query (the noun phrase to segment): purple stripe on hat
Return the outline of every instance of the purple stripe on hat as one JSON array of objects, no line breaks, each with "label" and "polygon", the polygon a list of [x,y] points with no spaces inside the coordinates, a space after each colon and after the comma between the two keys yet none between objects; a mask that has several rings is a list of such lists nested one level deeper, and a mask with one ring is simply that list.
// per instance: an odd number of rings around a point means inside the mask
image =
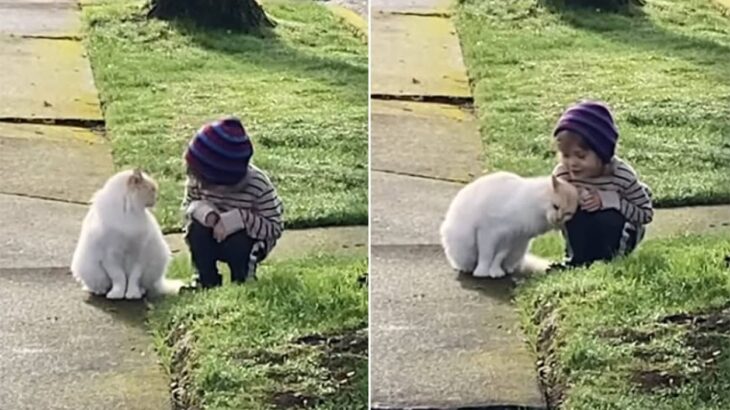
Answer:
[{"label": "purple stripe on hat", "polygon": [[247,135],[245,128],[241,122],[241,121],[234,117],[231,117],[220,120],[218,123],[221,127],[223,127],[226,133],[233,136],[238,135]]},{"label": "purple stripe on hat", "polygon": [[610,114],[605,107],[598,105],[586,105],[584,106],[577,106],[570,109],[564,114],[563,118],[582,118],[586,121],[593,121],[593,126],[600,128],[607,128],[618,135],[618,131]]},{"label": "purple stripe on hat", "polygon": [[568,108],[560,118],[553,134],[556,135],[563,130],[570,130],[580,135],[588,146],[605,162],[608,162],[614,154],[616,143],[619,137],[619,133],[610,110],[605,104],[597,101],[583,101]]},{"label": "purple stripe on hat", "polygon": [[252,154],[252,146],[249,140],[241,141],[237,144],[234,144],[220,136],[213,128],[207,128],[196,136],[195,141],[199,141],[207,147],[223,157],[230,159],[241,159],[246,160],[250,158]]},{"label": "purple stripe on hat", "polygon": [[607,126],[585,115],[571,115],[569,114],[561,119],[561,123],[569,122],[581,124],[590,129],[590,133],[587,135],[582,135],[586,138],[590,138],[596,134],[600,134],[601,137],[613,142],[616,140],[617,134],[613,128]]},{"label": "purple stripe on hat", "polygon": [[208,148],[205,144],[199,144],[193,143],[189,145],[189,149],[200,161],[205,163],[209,167],[214,168],[218,170],[236,173],[246,169],[248,165],[248,161],[240,159],[233,159],[223,158],[219,156],[213,151]]},{"label": "purple stripe on hat", "polygon": [[206,166],[189,150],[186,154],[185,159],[188,165],[198,177],[209,183],[220,185],[231,185],[239,182],[242,178],[237,178],[233,175],[226,173],[222,173]]},{"label": "purple stripe on hat", "polygon": [[248,140],[248,136],[244,133],[242,126],[240,129],[237,127],[224,127],[221,122],[216,122],[210,126],[223,138],[230,142],[239,143],[243,140]]},{"label": "purple stripe on hat", "polygon": [[253,146],[239,120],[233,117],[229,117],[202,127],[189,143],[186,156],[190,167],[197,167],[196,171],[204,177],[209,178],[208,182],[227,185],[234,184],[240,181],[246,174],[250,160],[253,154]]}]

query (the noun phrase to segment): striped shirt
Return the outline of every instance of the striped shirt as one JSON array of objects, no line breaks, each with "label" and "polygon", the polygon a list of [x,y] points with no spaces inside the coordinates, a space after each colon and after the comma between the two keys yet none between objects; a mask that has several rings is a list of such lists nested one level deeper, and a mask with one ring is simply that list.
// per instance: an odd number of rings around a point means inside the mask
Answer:
[{"label": "striped shirt", "polygon": [[617,209],[634,227],[638,228],[651,222],[654,215],[652,203],[652,193],[649,187],[638,180],[637,174],[632,167],[618,157],[614,157],[609,165],[610,173],[594,178],[580,178],[572,179],[566,167],[561,164],[557,165],[553,171],[554,176],[568,181],[579,188],[592,188],[598,191],[602,204],[602,209]]},{"label": "striped shirt", "polygon": [[234,211],[237,217],[236,225],[243,227],[249,237],[263,244],[264,255],[268,254],[281,236],[283,229],[283,206],[271,181],[263,171],[253,165],[249,165],[247,176],[242,182],[224,191],[216,191],[205,189],[198,180],[191,176],[186,180],[185,194],[183,205],[188,217],[192,217],[197,204],[203,201],[212,205],[221,214]]}]

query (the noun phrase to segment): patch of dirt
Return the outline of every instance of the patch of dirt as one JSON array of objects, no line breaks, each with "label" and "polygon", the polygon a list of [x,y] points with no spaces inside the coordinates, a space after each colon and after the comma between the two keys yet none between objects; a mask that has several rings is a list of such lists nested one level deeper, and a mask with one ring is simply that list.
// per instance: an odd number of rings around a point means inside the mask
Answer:
[{"label": "patch of dirt", "polygon": [[[259,366],[265,365],[266,376],[282,385],[280,391],[270,393],[270,401],[277,409],[303,409],[312,408],[351,387],[356,374],[357,365],[368,358],[368,328],[361,327],[330,334],[314,334],[301,337],[281,346],[276,346],[271,349],[253,349],[240,351],[230,357],[240,362],[242,366]],[[173,353],[170,366],[171,380],[171,401],[173,410],[202,410],[199,395],[193,390],[191,365],[194,361],[195,336],[181,323],[169,332],[165,342]],[[287,364],[296,360],[308,362],[313,361],[320,370],[314,373]],[[317,385],[313,392],[312,382]]]},{"label": "patch of dirt", "polygon": [[567,387],[560,377],[562,370],[560,368],[556,353],[559,347],[555,335],[558,328],[558,314],[551,303],[540,304],[541,309],[536,310],[536,314],[533,318],[534,323],[539,326],[540,330],[537,342],[537,365],[538,377],[542,391],[549,409],[556,409],[560,407],[565,398]]},{"label": "patch of dirt", "polygon": [[[719,309],[697,313],[682,312],[663,317],[654,322],[641,327],[609,329],[598,332],[599,337],[610,339],[619,344],[633,344],[633,355],[642,365],[631,373],[631,380],[638,388],[647,393],[662,390],[670,394],[679,387],[697,377],[706,377],[713,374],[714,366],[723,355],[722,346],[726,346],[730,331],[730,304]],[[560,348],[558,335],[560,322],[560,316],[556,306],[549,302],[537,301],[532,321],[540,329],[537,342],[537,367],[539,379],[549,409],[559,409],[565,399],[568,389],[564,372],[557,359],[557,353]],[[689,356],[677,357],[677,352],[658,347],[654,341],[675,332],[680,332],[684,345],[689,348]],[[683,363],[688,366],[683,369],[678,369],[676,363]]]},{"label": "patch of dirt", "polygon": [[190,357],[193,351],[194,339],[191,333],[185,328],[184,324],[179,324],[168,336],[167,343],[171,348],[173,352],[170,371],[172,380],[170,385],[171,391],[172,410],[199,410],[202,408],[197,397],[192,390],[191,376],[189,366],[191,359]]},{"label": "patch of dirt", "polygon": [[[730,307],[726,306],[714,310],[696,313],[681,312],[660,318],[657,322],[666,328],[681,332],[684,345],[689,349],[689,357],[673,357],[670,352],[662,352],[638,349],[634,356],[644,360],[645,364],[652,366],[649,370],[644,369],[634,371],[632,381],[645,392],[652,392],[658,390],[674,390],[695,377],[709,377],[715,372],[715,365],[724,353],[721,346],[727,346],[727,340],[730,335]],[[660,369],[672,362],[692,362],[696,364],[693,370],[682,372],[675,370]]]},{"label": "patch of dirt", "polygon": [[619,329],[607,329],[598,333],[599,337],[610,339],[614,339],[621,343],[626,343],[647,344],[663,333],[661,329],[643,329],[621,328]]},{"label": "patch of dirt", "polygon": [[247,366],[265,364],[281,365],[292,357],[297,352],[289,351],[275,351],[263,349],[249,349],[251,350],[240,351],[230,356],[233,360],[240,361],[242,365]]},{"label": "patch of dirt", "polygon": [[644,392],[653,392],[657,390],[660,390],[679,387],[687,381],[686,377],[680,374],[668,371],[652,370],[641,370],[633,373],[632,380],[633,383],[638,385]]},{"label": "patch of dirt", "polygon": [[297,392],[289,391],[276,393],[272,396],[272,402],[277,408],[284,409],[307,408],[314,407],[319,402],[319,398],[308,396]]},{"label": "patch of dirt", "polygon": [[316,395],[295,389],[296,386],[304,387],[298,381],[312,377],[311,375],[291,370],[278,369],[274,366],[268,370],[268,375],[286,384],[292,389],[272,394],[271,401],[277,408],[311,408],[333,396],[340,394],[342,390],[348,389],[352,380],[356,375],[357,363],[368,358],[368,328],[355,328],[331,334],[313,334],[300,337],[290,342],[286,359],[293,358],[295,354],[306,355],[313,359],[323,371],[318,384],[325,386],[326,394]]}]

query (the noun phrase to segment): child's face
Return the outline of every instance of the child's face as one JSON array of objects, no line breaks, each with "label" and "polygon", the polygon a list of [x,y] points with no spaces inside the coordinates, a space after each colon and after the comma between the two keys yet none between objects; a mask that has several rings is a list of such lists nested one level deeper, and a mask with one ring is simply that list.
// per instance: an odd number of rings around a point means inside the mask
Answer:
[{"label": "child's face", "polygon": [[572,178],[593,178],[601,175],[605,169],[603,163],[596,153],[585,144],[581,136],[569,131],[562,131],[557,135],[558,149],[560,156],[560,160],[564,167],[566,167]]},{"label": "child's face", "polygon": [[187,175],[192,177],[196,179],[200,183],[202,188],[208,191],[212,192],[223,193],[227,192],[235,186],[225,185],[218,185],[212,184],[207,182],[195,173],[189,168],[187,168]]}]

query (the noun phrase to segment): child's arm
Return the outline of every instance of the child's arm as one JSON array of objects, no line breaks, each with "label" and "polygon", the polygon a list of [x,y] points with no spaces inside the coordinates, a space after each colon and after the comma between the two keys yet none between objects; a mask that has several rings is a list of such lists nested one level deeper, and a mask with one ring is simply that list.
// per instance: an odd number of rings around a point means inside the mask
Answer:
[{"label": "child's arm", "polygon": [[257,209],[256,213],[242,209],[242,216],[248,232],[250,236],[256,239],[278,239],[281,235],[283,228],[282,220],[283,206],[281,201],[277,194],[276,190],[272,186],[259,197]]},{"label": "child's arm", "polygon": [[261,240],[279,239],[283,230],[283,225],[282,221],[283,207],[275,189],[267,179],[262,177],[261,181],[265,182],[262,192],[257,198],[255,211],[246,209],[235,209],[225,212],[220,215],[221,221],[226,227],[226,232],[234,232],[241,229],[245,229],[248,236],[254,239]]},{"label": "child's arm", "polygon": [[207,221],[206,220],[209,214],[213,213],[217,213],[217,209],[210,202],[200,199],[198,192],[198,188],[194,182],[189,177],[186,182],[184,193],[184,197],[182,206],[185,211],[186,216],[193,218],[202,224],[207,225]]},{"label": "child's arm", "polygon": [[613,191],[598,191],[601,201],[603,209],[617,209],[628,221],[638,225],[645,225],[652,222],[654,214],[652,203],[652,194],[649,188],[638,180],[638,177],[632,169],[628,167],[620,167],[617,172],[628,181],[626,187],[621,193]]}]

